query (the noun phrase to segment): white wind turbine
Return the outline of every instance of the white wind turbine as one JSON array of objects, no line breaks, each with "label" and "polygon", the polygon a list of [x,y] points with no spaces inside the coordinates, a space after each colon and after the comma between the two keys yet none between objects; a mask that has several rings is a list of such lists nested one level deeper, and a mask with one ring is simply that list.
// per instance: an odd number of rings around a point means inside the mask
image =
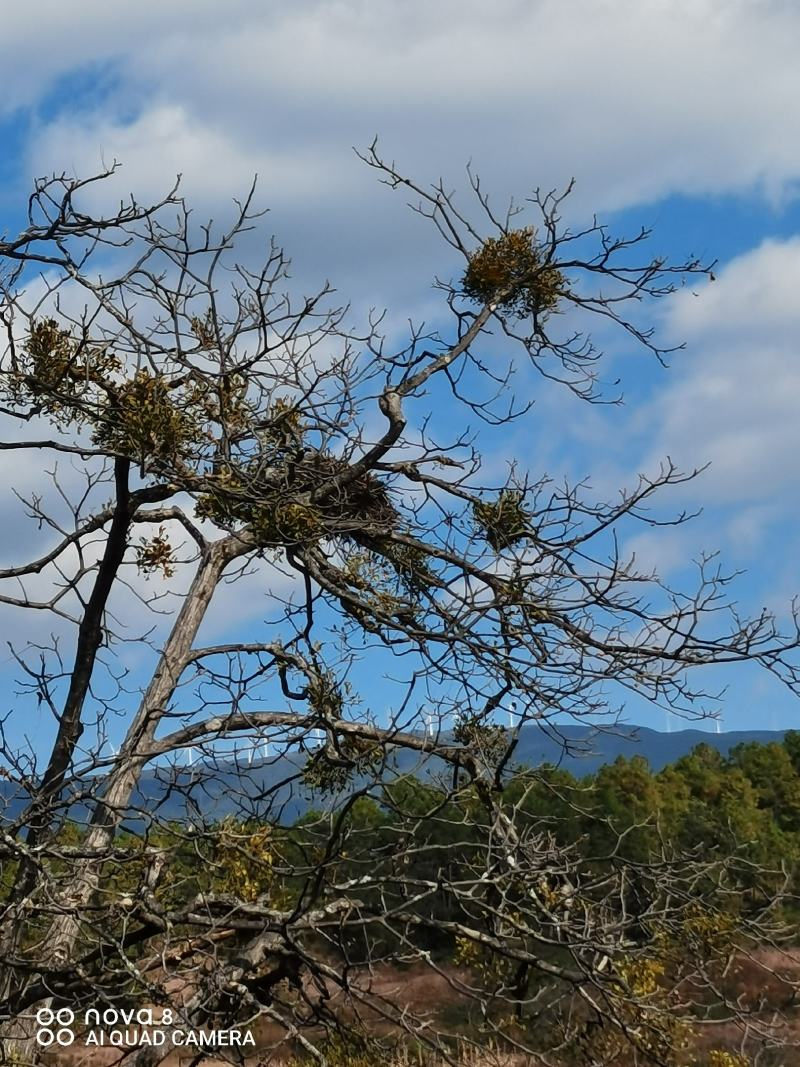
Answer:
[{"label": "white wind turbine", "polygon": [[269,739],[265,737],[259,741],[259,737],[254,737],[248,751],[248,766],[252,765],[254,759],[257,755],[260,748],[263,760],[269,759],[270,747]]},{"label": "white wind turbine", "polygon": [[194,773],[194,765],[197,755],[197,751],[194,746],[189,746],[186,751],[186,764],[189,770],[190,775],[193,779]]}]

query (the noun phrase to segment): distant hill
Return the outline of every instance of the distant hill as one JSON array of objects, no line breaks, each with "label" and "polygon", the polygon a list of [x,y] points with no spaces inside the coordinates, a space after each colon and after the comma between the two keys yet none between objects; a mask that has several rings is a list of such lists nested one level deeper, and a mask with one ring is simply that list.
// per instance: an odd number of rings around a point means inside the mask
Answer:
[{"label": "distant hill", "polygon": [[[290,824],[313,807],[323,807],[331,802],[304,787],[301,778],[305,757],[295,749],[248,766],[224,759],[187,768],[157,768],[145,774],[131,805],[132,812],[148,812],[155,820],[212,821],[229,815],[264,814],[266,797],[270,798],[271,817]],[[641,726],[622,726],[600,729],[577,725],[543,727],[529,723],[521,729],[511,764],[532,767],[547,763],[558,765],[578,778],[591,774],[620,756],[642,755],[656,772],[705,742],[725,755],[736,745],[745,742],[781,742],[786,731],[732,731],[719,734],[693,729],[665,733]],[[389,765],[391,774],[413,774],[427,779],[448,778],[452,772],[442,761],[403,750],[393,750]],[[23,789],[0,779],[0,822],[14,820],[27,801]],[[80,821],[86,818],[87,807],[80,803],[73,808],[72,816]],[[132,828],[143,825],[139,815],[130,821]]]},{"label": "distant hill", "polygon": [[535,725],[523,727],[514,759],[517,763],[532,767],[547,762],[557,764],[578,778],[595,772],[604,764],[612,762],[619,756],[631,757],[638,754],[646,758],[653,770],[657,771],[685,755],[701,743],[706,743],[725,755],[736,745],[746,742],[769,743],[782,741],[786,731],[735,731],[715,733],[694,729],[662,732],[642,726],[619,726],[600,730],[576,725],[566,725],[545,730]]}]

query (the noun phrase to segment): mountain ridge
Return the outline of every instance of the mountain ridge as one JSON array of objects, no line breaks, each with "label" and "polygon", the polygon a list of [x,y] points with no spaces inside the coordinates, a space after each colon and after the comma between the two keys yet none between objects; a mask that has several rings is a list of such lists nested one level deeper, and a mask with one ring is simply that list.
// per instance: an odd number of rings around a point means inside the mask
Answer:
[{"label": "mountain ridge", "polygon": [[[244,765],[233,758],[202,759],[190,767],[161,766],[150,769],[143,775],[129,808],[128,826],[136,829],[151,819],[163,821],[201,822],[217,820],[230,815],[259,817],[269,796],[272,816],[291,823],[313,808],[326,807],[345,797],[344,793],[332,801],[307,787],[301,779],[307,755],[294,748]],[[509,768],[553,764],[582,779],[619,757],[643,756],[656,772],[692,751],[698,745],[705,742],[725,756],[738,744],[752,742],[763,744],[782,741],[787,731],[753,730],[713,733],[696,729],[660,731],[641,725],[594,726],[528,723],[520,728]],[[412,774],[425,780],[452,779],[452,768],[437,758],[394,747],[387,762],[387,776]],[[9,780],[0,780],[0,824],[17,819],[27,803],[27,791]],[[84,799],[70,808],[70,817],[81,823],[88,817],[89,807]],[[439,737],[449,741],[453,735],[443,730]],[[365,783],[357,780],[349,792]]]}]

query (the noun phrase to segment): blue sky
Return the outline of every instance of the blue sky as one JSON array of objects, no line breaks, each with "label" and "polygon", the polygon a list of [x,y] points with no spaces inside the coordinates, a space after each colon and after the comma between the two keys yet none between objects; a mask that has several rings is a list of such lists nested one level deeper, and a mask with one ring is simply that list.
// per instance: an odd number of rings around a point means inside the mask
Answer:
[{"label": "blue sky", "polygon": [[[269,224],[293,255],[298,284],[313,285],[327,277],[357,305],[386,305],[393,321],[436,317],[432,275],[447,271],[447,252],[359,162],[350,150],[380,136],[384,152],[421,183],[442,176],[463,188],[469,160],[498,199],[578,181],[568,211],[577,224],[595,211],[618,231],[653,226],[653,251],[718,259],[717,282],[665,302],[654,313],[663,337],[688,344],[666,371],[639,353],[612,349],[607,375],[623,377],[626,404],[591,410],[537,382],[536,437],[492,443],[503,459],[524,455],[553,475],[589,476],[600,492],[624,483],[668,453],[685,465],[712,464],[699,483],[669,498],[675,509],[703,504],[703,515],[688,527],[638,535],[636,551],[676,581],[701,549],[719,548],[732,567],[744,570],[738,592],[743,608],[784,610],[800,584],[796,530],[800,521],[800,361],[800,131],[796,103],[800,96],[800,5],[785,0],[496,0],[493,4],[448,0],[300,0],[294,3],[188,0],[110,5],[91,0],[72,6],[41,0],[34,15],[21,4],[5,14],[0,49],[0,231],[15,231],[32,177],[53,170],[86,173],[115,158],[123,164],[115,188],[147,197],[165,188],[178,170],[199,213],[220,217],[258,171],[260,201],[270,208]],[[724,727],[800,725],[800,708],[774,684],[750,670],[730,680]],[[15,557],[11,534],[2,545],[3,559]]]}]

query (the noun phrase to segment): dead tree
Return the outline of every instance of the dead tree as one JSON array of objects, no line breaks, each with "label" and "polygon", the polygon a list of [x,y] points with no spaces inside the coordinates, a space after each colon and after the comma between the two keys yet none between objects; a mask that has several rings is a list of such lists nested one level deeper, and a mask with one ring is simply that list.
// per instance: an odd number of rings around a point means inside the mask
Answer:
[{"label": "dead tree", "polygon": [[[617,238],[598,223],[573,234],[561,222],[562,195],[538,194],[499,216],[474,178],[465,209],[441,186],[419,187],[381,160],[373,146],[363,159],[441,232],[454,276],[438,284],[442,315],[435,332],[411,325],[405,339],[382,335],[379,316],[358,327],[328,287],[310,297],[292,291],[284,252],[271,243],[259,265],[236,258],[242,236],[261,224],[250,191],[227,230],[198,225],[175,189],[159,204],[96,218],[86,205],[92,184],[57,176],[36,184],[25,232],[0,242],[3,451],[38,459],[16,489],[32,524],[31,551],[0,571],[0,596],[20,677],[3,743],[7,806],[2,832],[1,1001],[10,1047],[36,1058],[19,1024],[42,1004],[166,1003],[173,999],[187,1021],[268,1022],[307,1055],[324,1056],[324,1030],[411,1038],[452,1061],[455,1035],[445,1024],[386,992],[387,975],[416,962],[480,1012],[486,1037],[539,1063],[607,1062],[633,1048],[641,1062],[668,1063],[678,1026],[714,1007],[767,1040],[769,1027],[715,978],[726,955],[778,933],[769,908],[741,919],[736,937],[718,937],[705,956],[679,951],[702,885],[724,886],[729,867],[664,851],[636,870],[638,914],[625,910],[631,867],[593,862],[525,818],[523,802],[504,793],[518,729],[532,723],[555,734],[566,720],[610,725],[625,691],[691,717],[714,710],[700,668],[754,660],[795,690],[797,630],[782,634],[770,615],[743,620],[727,597],[727,578],[713,559],[700,562],[696,587],[674,591],[617,552],[617,534],[637,524],[660,525],[656,492],[695,476],[666,465],[606,502],[510,463],[506,478],[487,481],[473,428],[525,427],[533,398],[514,395],[510,373],[519,359],[591,403],[603,361],[588,332],[594,315],[660,359],[665,355],[640,310],[707,266],[694,260],[675,265],[645,254],[646,233]],[[229,584],[259,615],[204,644],[201,631]],[[50,711],[53,730],[26,750],[14,723],[37,707]],[[318,811],[297,825],[299,796]],[[130,1056],[155,1063],[151,1049]]]}]

